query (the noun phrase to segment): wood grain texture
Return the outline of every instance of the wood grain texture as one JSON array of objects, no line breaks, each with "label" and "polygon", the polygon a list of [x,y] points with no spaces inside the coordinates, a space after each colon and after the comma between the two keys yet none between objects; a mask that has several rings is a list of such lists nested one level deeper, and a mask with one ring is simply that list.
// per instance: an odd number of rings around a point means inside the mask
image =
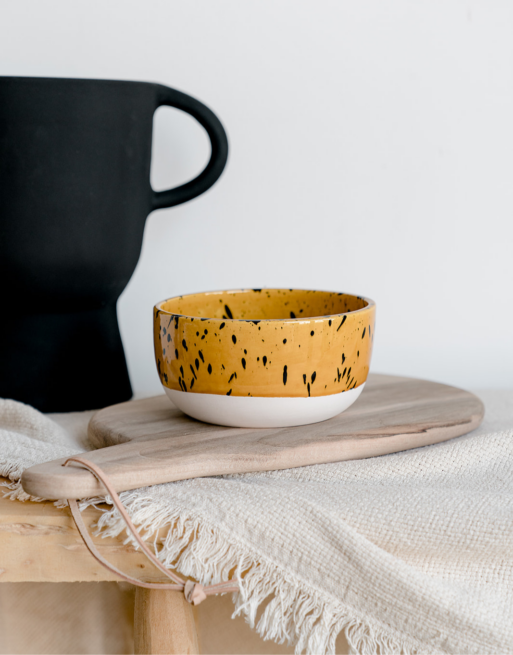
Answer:
[{"label": "wood grain texture", "polygon": [[136,655],[198,654],[199,650],[193,608],[185,599],[183,593],[175,591],[157,590],[152,590],[136,587],[134,622],[134,649]]},{"label": "wood grain texture", "polygon": [[[481,424],[485,409],[479,399],[471,393],[449,386],[417,379],[373,374],[369,376],[366,387],[358,401],[342,414],[325,422],[291,428],[251,429],[222,427],[199,422],[189,418],[176,409],[165,396],[124,403],[101,410],[92,418],[89,427],[90,437],[99,449],[84,456],[103,468],[118,491],[177,480],[213,475],[283,469],[313,464],[364,458],[386,454],[441,442],[469,432]],[[23,488],[30,494],[47,498],[81,498],[102,494],[103,488],[89,472],[73,467],[62,468],[63,459],[29,468],[22,476]]]},{"label": "wood grain texture", "polygon": [[[50,502],[22,502],[0,497],[0,582],[67,582],[90,581],[120,581],[117,577],[95,561],[87,550],[76,528],[68,508],[57,508]],[[128,574],[150,582],[164,582],[168,579],[150,563],[142,553],[123,543],[125,535],[114,538],[91,537],[104,557]],[[90,507],[81,514],[90,532],[101,514],[100,510]]]}]

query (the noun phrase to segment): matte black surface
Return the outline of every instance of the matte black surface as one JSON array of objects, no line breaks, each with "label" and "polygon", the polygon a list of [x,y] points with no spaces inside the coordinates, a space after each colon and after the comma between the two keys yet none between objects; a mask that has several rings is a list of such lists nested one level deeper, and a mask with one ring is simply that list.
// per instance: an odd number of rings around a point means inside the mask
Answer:
[{"label": "matte black surface", "polygon": [[[206,106],[181,92],[156,84],[135,82],[41,78],[0,78],[0,275],[2,295],[0,325],[0,396],[21,400],[43,411],[67,411],[97,408],[130,398],[132,394],[116,317],[116,301],[130,279],[139,258],[146,215],[155,209],[173,206],[187,201],[206,191],[220,176],[227,160],[228,144],[222,124]],[[196,179],[171,191],[155,192],[149,186],[153,113],[161,104],[176,107],[194,116],[205,128],[213,145],[210,163]]]}]

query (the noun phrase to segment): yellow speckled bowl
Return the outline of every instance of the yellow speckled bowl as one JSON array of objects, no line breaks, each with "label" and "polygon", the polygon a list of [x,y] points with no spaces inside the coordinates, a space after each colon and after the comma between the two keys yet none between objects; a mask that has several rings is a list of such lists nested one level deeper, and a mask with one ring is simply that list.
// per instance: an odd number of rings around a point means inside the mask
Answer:
[{"label": "yellow speckled bowl", "polygon": [[350,406],[362,391],[368,374],[374,337],[375,303],[367,298],[335,292],[287,289],[252,289],[191,294],[168,299],[156,304],[154,311],[154,338],[156,361],[161,382],[170,399],[186,414],[203,421],[223,425],[243,427],[280,427],[314,423],[333,417]]}]

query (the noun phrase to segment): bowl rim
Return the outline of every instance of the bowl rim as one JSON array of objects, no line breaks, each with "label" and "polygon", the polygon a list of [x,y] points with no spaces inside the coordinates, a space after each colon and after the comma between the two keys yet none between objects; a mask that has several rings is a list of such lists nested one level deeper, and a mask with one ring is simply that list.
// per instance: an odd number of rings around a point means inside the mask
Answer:
[{"label": "bowl rim", "polygon": [[[213,321],[234,323],[238,322],[261,323],[283,322],[290,323],[306,323],[313,321],[327,320],[331,318],[368,311],[377,304],[369,297],[344,292],[314,289],[305,289],[285,287],[263,287],[259,289],[251,288],[246,288],[204,291],[196,292],[169,297],[158,302],[154,306],[154,312],[156,309],[157,314],[155,318],[160,314],[204,321]],[[247,293],[253,291],[267,291],[283,291],[281,290],[293,291],[316,292],[350,296],[365,301],[367,305],[359,309],[339,313],[308,317],[302,318],[298,317],[294,318],[262,319],[249,319],[221,318],[192,316],[187,314],[178,314],[161,308],[163,304],[172,300],[192,296],[211,295],[231,293]]]}]

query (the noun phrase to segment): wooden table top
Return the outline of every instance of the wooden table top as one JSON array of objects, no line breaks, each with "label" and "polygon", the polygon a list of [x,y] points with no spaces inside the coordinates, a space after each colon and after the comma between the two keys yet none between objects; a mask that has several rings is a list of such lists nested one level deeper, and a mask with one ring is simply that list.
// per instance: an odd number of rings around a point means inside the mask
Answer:
[{"label": "wooden table top", "polygon": [[[108,581],[120,581],[91,557],[75,527],[68,508],[56,508],[52,501],[34,502],[13,501],[4,497],[0,486],[0,582],[20,582],[24,581],[43,582]],[[165,577],[149,563],[145,556],[128,545],[123,545],[123,535],[116,538],[92,537],[103,556],[129,575],[153,582],[168,581]],[[83,512],[84,521],[90,530],[100,515],[100,510],[91,507]],[[0,482],[6,481],[0,477]]]}]

